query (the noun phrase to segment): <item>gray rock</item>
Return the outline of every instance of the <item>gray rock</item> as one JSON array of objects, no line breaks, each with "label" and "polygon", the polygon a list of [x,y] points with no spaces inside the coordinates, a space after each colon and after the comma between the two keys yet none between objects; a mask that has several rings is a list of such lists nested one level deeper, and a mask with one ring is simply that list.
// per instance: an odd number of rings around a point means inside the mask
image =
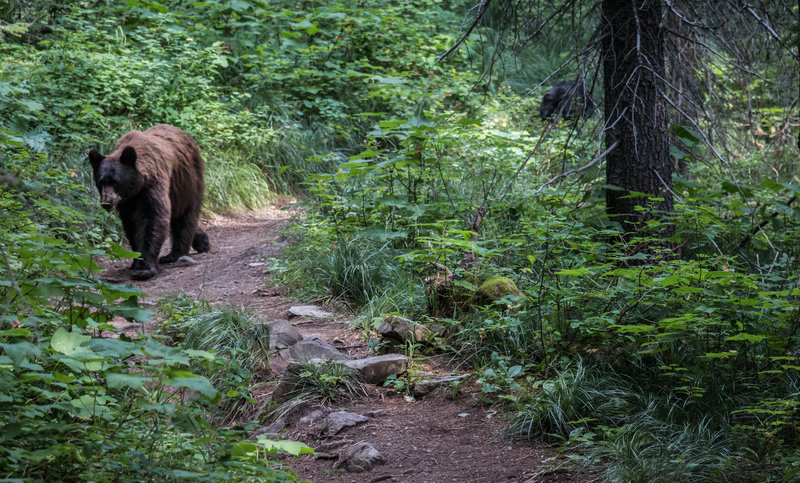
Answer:
[{"label": "gray rock", "polygon": [[385,416],[387,414],[385,410],[381,409],[376,409],[378,410],[374,410],[367,413],[366,414],[368,417],[373,418]]},{"label": "gray rock", "polygon": [[185,255],[180,257],[173,263],[173,267],[188,267],[192,266],[197,265],[198,262],[188,255]]},{"label": "gray rock", "polygon": [[303,317],[328,318],[333,317],[335,314],[328,312],[324,311],[317,306],[313,305],[309,305],[307,306],[294,306],[290,307],[289,311],[292,316]]},{"label": "gray rock", "polygon": [[385,459],[381,453],[376,449],[372,443],[362,441],[354,445],[345,452],[333,467],[345,469],[347,472],[356,473],[369,471],[378,466],[385,463]]},{"label": "gray rock", "polygon": [[304,339],[303,337],[297,328],[286,320],[276,320],[265,323],[269,329],[270,338],[269,347],[270,351],[293,346]]},{"label": "gray rock", "polygon": [[377,384],[383,383],[389,376],[405,373],[408,367],[409,357],[398,354],[387,354],[385,355],[368,357],[363,359],[352,360],[344,362],[345,365],[358,371],[366,383]]},{"label": "gray rock", "polygon": [[425,380],[417,382],[414,387],[413,395],[418,398],[428,394],[438,387],[451,384],[451,383],[463,380],[470,376],[468,374],[462,374],[464,375],[452,376],[448,376],[433,380]]},{"label": "gray rock", "polygon": [[270,367],[274,373],[278,374],[282,374],[287,367],[290,361],[290,351],[287,347],[283,349],[279,349],[269,353],[269,363]]},{"label": "gray rock", "polygon": [[412,340],[416,342],[427,342],[435,335],[432,331],[426,327],[412,320],[394,315],[388,315],[383,320],[377,331],[384,337],[400,341]]},{"label": "gray rock", "polygon": [[286,428],[287,424],[286,419],[282,417],[267,426],[256,429],[250,436],[252,440],[253,439],[261,435],[276,435],[282,432]]},{"label": "gray rock", "polygon": [[290,359],[294,361],[307,361],[312,359],[316,359],[338,361],[350,360],[347,356],[331,345],[316,336],[312,336],[302,340],[291,348],[290,353]]},{"label": "gray rock", "polygon": [[368,418],[357,414],[345,411],[337,411],[329,414],[323,431],[329,435],[334,435],[346,427],[351,427],[368,421]]},{"label": "gray rock", "polygon": [[309,426],[313,425],[315,421],[322,419],[326,414],[322,411],[318,409],[313,411],[307,415],[303,417],[298,421],[298,425]]},{"label": "gray rock", "polygon": [[[303,365],[298,361],[290,360],[285,368],[277,385],[273,391],[272,396],[273,400],[279,404],[287,401],[292,398],[291,392],[297,385],[299,381],[299,375],[304,369]],[[318,358],[316,361],[320,361]]]}]

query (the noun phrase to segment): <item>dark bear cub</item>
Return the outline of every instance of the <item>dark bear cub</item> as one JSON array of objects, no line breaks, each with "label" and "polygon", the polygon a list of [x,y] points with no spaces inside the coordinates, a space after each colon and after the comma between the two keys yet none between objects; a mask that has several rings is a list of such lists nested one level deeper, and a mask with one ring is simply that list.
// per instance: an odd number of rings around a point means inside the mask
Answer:
[{"label": "dark bear cub", "polygon": [[577,118],[582,115],[590,116],[596,107],[591,97],[585,90],[585,84],[581,81],[573,82],[559,82],[544,94],[540,108],[540,117],[543,121],[557,115],[562,118],[567,119]]},{"label": "dark bear cub", "polygon": [[93,149],[88,154],[93,170],[93,178],[100,194],[101,205],[108,211],[117,210],[126,236],[133,250],[142,253],[131,265],[132,278],[140,280],[151,278],[157,274],[157,258],[168,233],[172,239],[172,248],[169,254],[158,259],[159,263],[171,263],[188,254],[190,246],[200,253],[210,251],[208,235],[197,226],[204,194],[204,164],[197,145],[189,134],[173,126],[160,124],[143,131],[130,131],[119,140],[113,153],[103,156]]}]

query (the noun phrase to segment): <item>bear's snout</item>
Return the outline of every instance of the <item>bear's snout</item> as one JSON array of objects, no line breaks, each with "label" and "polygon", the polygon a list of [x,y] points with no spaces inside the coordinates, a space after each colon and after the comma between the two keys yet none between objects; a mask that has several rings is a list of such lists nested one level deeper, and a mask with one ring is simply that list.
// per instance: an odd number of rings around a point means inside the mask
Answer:
[{"label": "bear's snout", "polygon": [[121,201],[121,198],[111,186],[103,186],[101,190],[101,194],[100,198],[101,206],[107,211],[111,211],[116,208],[117,204]]}]

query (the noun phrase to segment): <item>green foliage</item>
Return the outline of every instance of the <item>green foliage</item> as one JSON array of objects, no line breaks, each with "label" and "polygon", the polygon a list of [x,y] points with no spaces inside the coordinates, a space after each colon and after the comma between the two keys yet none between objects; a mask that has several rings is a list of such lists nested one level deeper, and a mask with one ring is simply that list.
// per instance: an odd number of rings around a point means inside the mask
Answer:
[{"label": "green foliage", "polygon": [[187,332],[194,324],[198,316],[211,311],[210,305],[204,301],[197,301],[189,295],[184,293],[172,294],[160,299],[157,304],[157,308],[160,315],[157,329],[158,333],[167,336],[174,343],[178,343],[184,340]]},{"label": "green foliage", "polygon": [[[246,403],[255,372],[264,367],[262,338],[250,330],[253,321],[241,311],[213,311],[201,302],[179,298],[162,302],[162,332],[185,347],[168,349],[148,339],[113,342],[102,337],[114,317],[145,321],[135,290],[96,279],[96,256],[125,257],[113,216],[96,209],[84,153],[91,145],[108,151],[123,132],[167,121],[190,132],[201,146],[207,167],[206,212],[222,213],[263,207],[276,192],[305,194],[306,219],[287,232],[295,245],[271,267],[275,282],[293,284],[305,298],[337,297],[358,313],[354,325],[372,329],[387,312],[431,316],[450,329],[444,345],[475,366],[486,399],[505,404],[514,434],[562,441],[610,479],[792,479],[798,474],[798,296],[800,209],[788,201],[798,191],[796,151],[787,148],[792,117],[790,71],[759,47],[747,54],[759,76],[735,75],[721,56],[707,63],[697,105],[718,101],[725,107],[700,125],[674,126],[671,154],[689,167],[689,176],[674,179],[676,236],[665,245],[656,239],[658,221],[625,243],[605,215],[601,164],[562,180],[553,177],[594,160],[600,140],[587,134],[596,117],[580,128],[565,122],[545,132],[535,113],[542,88],[575,74],[568,48],[594,33],[550,22],[542,27],[548,42],[537,50],[499,52],[504,69],[489,78],[478,75],[486,63],[469,39],[454,56],[434,65],[436,57],[452,45],[471,2],[254,2],[192,3],[158,0],[143,2],[11,2],[0,6],[0,140],[0,221],[3,381],[13,388],[11,401],[0,401],[2,418],[21,418],[26,431],[1,436],[10,474],[43,479],[60,473],[101,480],[121,470],[129,479],[188,476],[180,471],[199,471],[208,479],[255,475],[254,460],[275,448],[266,442],[223,444],[235,435],[204,426],[199,415],[210,403],[177,395],[226,393],[220,405]],[[341,367],[302,367],[298,397],[335,398],[353,383]],[[493,300],[471,298],[478,284],[493,277],[509,278],[522,293]],[[485,18],[484,40],[506,50],[496,33],[505,13],[492,7]],[[699,131],[713,122],[724,149],[709,149]],[[576,5],[571,18],[586,19],[595,11]],[[668,253],[659,263],[641,263],[659,251]],[[484,208],[480,232],[470,226]]]},{"label": "green foliage", "polygon": [[742,456],[737,450],[728,428],[716,429],[719,425],[704,420],[680,425],[671,425],[662,420],[647,418],[646,413],[635,421],[614,430],[609,430],[609,438],[590,453],[590,458],[594,458],[602,464],[608,464],[605,470],[605,477],[611,481],[705,481],[749,479],[736,473],[731,463]]}]

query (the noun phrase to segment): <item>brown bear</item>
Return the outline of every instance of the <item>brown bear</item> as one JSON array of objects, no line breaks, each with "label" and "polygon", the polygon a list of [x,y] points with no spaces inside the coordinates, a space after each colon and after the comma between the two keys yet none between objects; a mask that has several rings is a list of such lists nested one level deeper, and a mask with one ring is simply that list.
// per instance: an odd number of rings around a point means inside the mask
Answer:
[{"label": "brown bear", "polygon": [[160,124],[141,132],[134,130],[127,133],[118,142],[114,152],[105,157],[92,148],[88,154],[93,170],[94,181],[100,194],[101,205],[108,211],[117,210],[126,236],[133,250],[142,253],[130,266],[132,278],[142,280],[151,278],[157,274],[157,259],[168,232],[172,239],[172,248],[169,254],[158,259],[159,263],[171,263],[188,254],[191,245],[199,254],[210,250],[208,235],[197,226],[204,194],[204,164],[197,145],[189,134],[173,126]]}]

